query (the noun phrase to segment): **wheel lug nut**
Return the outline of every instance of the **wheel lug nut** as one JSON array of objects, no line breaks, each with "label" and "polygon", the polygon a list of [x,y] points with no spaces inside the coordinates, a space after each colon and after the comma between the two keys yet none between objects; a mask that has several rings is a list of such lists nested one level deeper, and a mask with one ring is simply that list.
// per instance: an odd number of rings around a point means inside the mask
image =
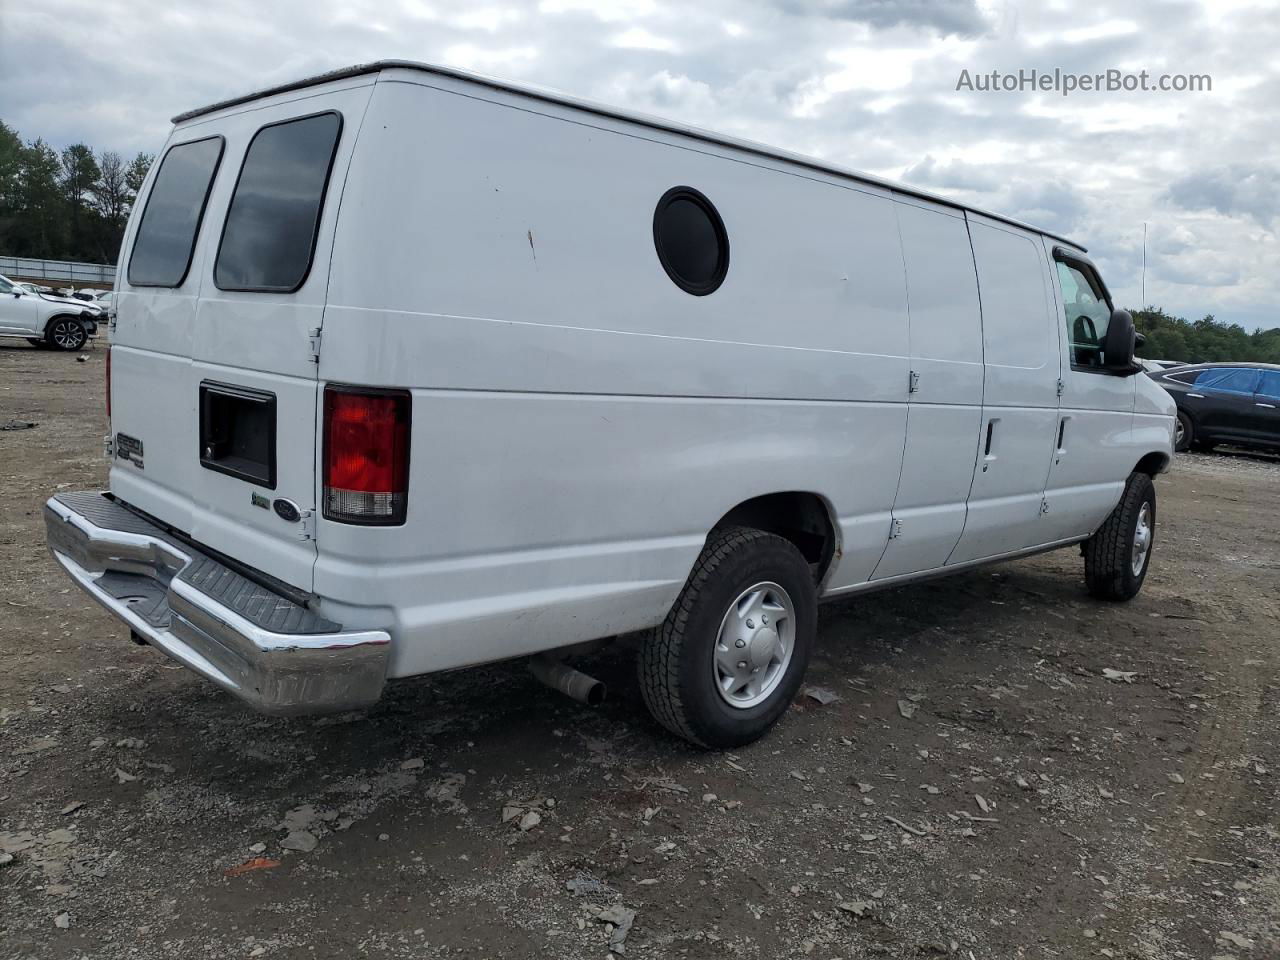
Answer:
[{"label": "wheel lug nut", "polygon": [[759,668],[757,667],[758,668],[753,668],[751,672],[754,674],[758,674],[759,672]]},{"label": "wheel lug nut", "polygon": [[738,648],[744,648],[746,645],[746,641],[743,639],[739,639],[735,641],[735,646]]},{"label": "wheel lug nut", "polygon": [[768,617],[766,615],[762,615],[761,618],[761,622],[763,625],[767,625],[769,621],[768,622]]},{"label": "wheel lug nut", "polygon": [[740,661],[737,665],[738,669],[744,669],[747,667],[747,663],[744,661]]},{"label": "wheel lug nut", "polygon": [[752,620],[747,618],[746,622],[746,626],[749,628],[754,628],[754,624]]}]

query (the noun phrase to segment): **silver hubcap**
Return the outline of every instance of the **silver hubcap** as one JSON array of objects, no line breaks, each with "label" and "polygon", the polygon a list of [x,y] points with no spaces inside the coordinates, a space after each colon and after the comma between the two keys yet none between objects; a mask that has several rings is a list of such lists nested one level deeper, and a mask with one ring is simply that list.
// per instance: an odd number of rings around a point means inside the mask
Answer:
[{"label": "silver hubcap", "polygon": [[1185,428],[1182,419],[1176,419],[1175,436],[1175,445],[1181,445],[1185,436]]},{"label": "silver hubcap", "polygon": [[1146,563],[1152,541],[1153,530],[1151,520],[1151,509],[1149,503],[1144,502],[1140,510],[1134,535],[1131,569],[1135,576],[1140,575]]},{"label": "silver hubcap", "polygon": [[791,660],[795,643],[795,611],[791,598],[781,586],[772,582],[760,582],[744,590],[729,607],[722,621],[714,652],[714,664],[716,685],[722,699],[733,708],[743,709],[754,707],[768,698],[779,685]]},{"label": "silver hubcap", "polygon": [[81,341],[83,330],[78,325],[64,320],[55,325],[53,332],[53,337],[58,346],[69,349],[77,347]]}]

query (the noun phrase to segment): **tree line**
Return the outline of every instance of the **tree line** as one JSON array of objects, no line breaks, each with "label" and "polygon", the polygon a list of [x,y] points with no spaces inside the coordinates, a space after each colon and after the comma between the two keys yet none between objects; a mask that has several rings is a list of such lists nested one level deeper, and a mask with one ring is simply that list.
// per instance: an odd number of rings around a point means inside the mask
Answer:
[{"label": "tree line", "polygon": [[141,151],[129,161],[110,149],[96,152],[86,144],[76,143],[59,152],[39,138],[25,143],[15,130],[0,120],[0,252],[11,256],[102,263],[116,263],[127,218],[154,157]]},{"label": "tree line", "polygon": [[1280,363],[1280,328],[1258,329],[1249,334],[1239,324],[1218,322],[1212,314],[1195,321],[1170,315],[1159,307],[1149,306],[1143,309],[1131,311],[1136,329],[1146,337],[1146,343],[1136,352],[1144,358],[1181,361],[1191,363],[1220,361]]}]

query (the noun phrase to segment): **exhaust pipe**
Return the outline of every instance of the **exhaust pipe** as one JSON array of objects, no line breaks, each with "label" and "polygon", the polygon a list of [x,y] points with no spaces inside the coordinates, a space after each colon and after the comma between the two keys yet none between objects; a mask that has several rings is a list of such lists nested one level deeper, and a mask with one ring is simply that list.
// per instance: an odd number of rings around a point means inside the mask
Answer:
[{"label": "exhaust pipe", "polygon": [[544,656],[537,656],[530,659],[529,664],[530,671],[539,681],[581,703],[591,706],[598,706],[605,698],[607,689],[604,683],[573,668],[561,661]]}]

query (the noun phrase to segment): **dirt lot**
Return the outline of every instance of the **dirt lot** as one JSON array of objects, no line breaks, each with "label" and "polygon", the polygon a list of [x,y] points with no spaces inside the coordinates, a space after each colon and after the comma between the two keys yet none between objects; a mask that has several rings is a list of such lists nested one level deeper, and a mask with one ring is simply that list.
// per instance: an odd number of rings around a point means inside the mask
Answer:
[{"label": "dirt lot", "polygon": [[154,651],[129,644],[123,630],[63,577],[44,549],[41,503],[51,491],[103,483],[102,348],[85,360],[0,344],[0,428],[13,417],[39,426],[0,435],[0,957],[608,957],[612,919],[636,913],[625,939],[626,957],[1136,957],[1280,957],[1280,720],[1280,461],[1245,454],[1183,457],[1158,484],[1161,526],[1144,594],[1124,607],[1089,600],[1076,550],[824,607],[810,683],[839,698],[802,696],[771,737],[735,755],[698,753],[667,737],[645,716],[626,651],[608,652],[590,665],[612,688],[605,707],[587,710],[538,685],[516,664],[396,684],[374,711],[317,720],[263,719]]}]

